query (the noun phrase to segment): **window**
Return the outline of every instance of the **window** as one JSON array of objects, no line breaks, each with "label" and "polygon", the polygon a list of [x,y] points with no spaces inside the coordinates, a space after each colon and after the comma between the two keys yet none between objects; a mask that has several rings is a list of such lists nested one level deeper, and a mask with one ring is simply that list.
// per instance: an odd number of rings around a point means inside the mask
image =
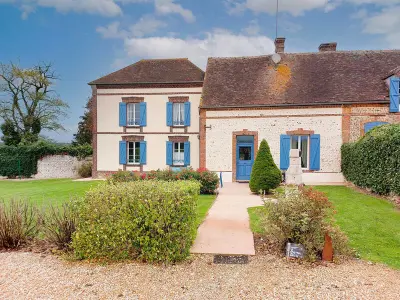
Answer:
[{"label": "window", "polygon": [[140,103],[128,103],[127,106],[127,126],[140,126]]},{"label": "window", "polygon": [[127,144],[128,160],[128,164],[140,164],[141,160],[140,157],[140,142],[128,142]]},{"label": "window", "polygon": [[185,124],[185,110],[184,103],[173,103],[173,126],[184,126]]},{"label": "window", "polygon": [[308,164],[309,140],[309,136],[291,136],[291,149],[296,149],[300,150],[301,162],[301,167],[304,168],[308,168]]},{"label": "window", "polygon": [[173,143],[173,165],[178,166],[182,166],[185,164],[185,143],[181,142],[177,142]]}]

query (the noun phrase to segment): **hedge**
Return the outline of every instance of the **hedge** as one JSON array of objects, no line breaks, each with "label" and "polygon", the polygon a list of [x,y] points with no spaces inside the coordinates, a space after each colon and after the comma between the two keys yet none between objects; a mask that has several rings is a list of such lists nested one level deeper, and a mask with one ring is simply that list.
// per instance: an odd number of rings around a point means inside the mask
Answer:
[{"label": "hedge", "polygon": [[393,193],[400,196],[400,123],[393,125],[385,125],[374,128],[358,141],[354,143],[346,144],[342,146],[342,172],[347,180],[362,188],[367,188],[376,193],[385,195]]},{"label": "hedge", "polygon": [[154,180],[154,179],[166,181],[193,180],[196,180],[201,183],[200,194],[214,194],[219,185],[219,178],[217,174],[206,169],[201,169],[195,170],[188,168],[177,172],[169,170],[160,170],[152,171],[144,173],[137,172],[123,171],[119,171],[116,173],[111,175],[108,182],[129,182],[143,180]]},{"label": "hedge", "polygon": [[170,263],[184,260],[190,253],[190,248],[196,236],[196,209],[200,186],[197,181],[177,181],[173,182],[149,180],[145,181],[111,184],[105,183],[87,192],[85,197],[78,206],[78,222],[76,231],[73,236],[72,247],[77,259],[110,259],[114,260],[127,259],[137,259],[149,262],[159,262]]},{"label": "hedge", "polygon": [[63,154],[72,156],[82,158],[92,155],[92,147],[89,145],[77,146],[52,144],[48,143],[39,143],[27,146],[0,146],[0,176],[6,176],[11,178],[19,176],[28,177],[28,178],[37,173],[37,161],[41,158],[48,155],[59,155]]}]

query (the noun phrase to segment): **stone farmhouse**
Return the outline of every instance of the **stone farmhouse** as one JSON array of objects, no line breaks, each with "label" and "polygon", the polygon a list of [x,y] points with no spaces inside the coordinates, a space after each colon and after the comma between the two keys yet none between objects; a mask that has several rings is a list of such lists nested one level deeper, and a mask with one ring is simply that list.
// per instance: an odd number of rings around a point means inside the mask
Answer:
[{"label": "stone farmhouse", "polygon": [[92,87],[94,103],[94,159],[93,174],[97,178],[119,170],[140,171],[144,172],[157,169],[204,168],[221,173],[225,182],[249,180],[252,167],[261,140],[266,138],[276,164],[283,171],[288,170],[290,149],[300,149],[303,179],[306,183],[343,182],[340,148],[343,143],[355,141],[374,127],[385,123],[400,123],[399,96],[400,50],[364,51],[336,51],[336,43],[321,44],[316,53],[285,53],[285,38],[276,38],[276,54],[252,57],[209,58],[205,73],[187,59],[158,59],[142,60],[130,66],[89,83]]}]

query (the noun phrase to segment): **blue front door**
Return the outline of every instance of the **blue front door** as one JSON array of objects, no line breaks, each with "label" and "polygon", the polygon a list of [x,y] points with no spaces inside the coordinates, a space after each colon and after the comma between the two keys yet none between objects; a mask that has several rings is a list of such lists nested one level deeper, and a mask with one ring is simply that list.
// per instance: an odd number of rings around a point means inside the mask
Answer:
[{"label": "blue front door", "polygon": [[246,181],[250,180],[250,177],[254,160],[254,143],[242,143],[238,142],[237,145],[236,153],[237,163],[237,172],[236,179],[240,181],[242,181],[240,180]]}]

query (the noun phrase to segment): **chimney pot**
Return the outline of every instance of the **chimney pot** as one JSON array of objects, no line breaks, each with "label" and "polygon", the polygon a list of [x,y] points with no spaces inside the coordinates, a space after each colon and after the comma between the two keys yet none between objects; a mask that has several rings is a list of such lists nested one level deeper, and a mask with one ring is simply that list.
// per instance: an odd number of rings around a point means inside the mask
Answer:
[{"label": "chimney pot", "polygon": [[337,43],[336,42],[332,42],[330,43],[324,43],[319,46],[319,52],[323,52],[336,51],[337,45]]},{"label": "chimney pot", "polygon": [[279,37],[275,39],[275,53],[284,53],[285,47],[285,41],[286,39],[282,37]]}]

